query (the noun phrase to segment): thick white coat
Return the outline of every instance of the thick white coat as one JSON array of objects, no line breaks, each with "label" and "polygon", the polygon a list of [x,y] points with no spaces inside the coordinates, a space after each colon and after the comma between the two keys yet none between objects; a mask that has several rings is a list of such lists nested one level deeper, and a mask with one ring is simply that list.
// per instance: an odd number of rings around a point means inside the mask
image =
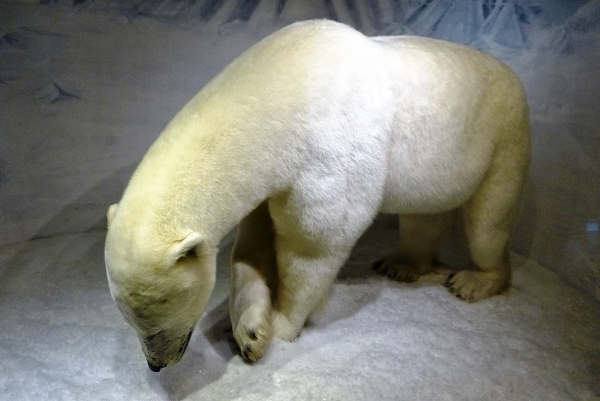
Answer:
[{"label": "thick white coat", "polygon": [[[222,237],[265,200],[275,229],[280,292],[270,315],[264,287],[240,306],[245,309],[262,299],[262,315],[251,318],[261,320],[267,345],[271,334],[292,340],[333,279],[359,236],[367,229],[377,213],[422,214],[446,212],[471,202],[475,222],[485,209],[490,214],[488,235],[499,226],[498,248],[506,245],[505,221],[510,217],[528,167],[529,143],[526,101],[521,84],[507,67],[490,57],[467,47],[436,40],[409,36],[368,38],[347,26],[329,21],[312,21],[294,24],[271,35],[244,53],[208,84],[172,120],[139,165],[118,205],[111,208],[106,246],[106,262],[111,292],[129,322],[137,329],[142,341],[162,330],[171,332],[170,337],[181,339],[192,330],[204,308],[214,283],[216,247]],[[154,350],[144,348],[149,362],[160,368],[178,360],[182,354],[156,345]],[[498,249],[481,248],[482,260],[499,263]],[[241,319],[242,311],[232,311],[233,320]]]}]

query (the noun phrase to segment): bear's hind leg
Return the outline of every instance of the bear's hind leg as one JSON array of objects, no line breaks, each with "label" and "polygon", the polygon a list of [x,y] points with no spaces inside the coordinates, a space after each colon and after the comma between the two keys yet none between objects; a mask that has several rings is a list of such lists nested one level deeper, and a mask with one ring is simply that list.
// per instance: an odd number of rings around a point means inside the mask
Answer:
[{"label": "bear's hind leg", "polygon": [[[479,205],[471,203],[465,207],[465,228],[473,269],[465,270],[451,274],[446,281],[445,285],[451,293],[461,299],[471,303],[502,293],[509,288],[511,280],[511,270],[507,245],[509,236],[508,221],[495,220],[489,215],[482,215],[483,210]],[[490,213],[488,209],[485,213]]]},{"label": "bear's hind leg", "polygon": [[231,272],[230,314],[232,325],[233,334],[245,361],[254,362],[260,358],[266,350],[272,337],[271,318],[271,302],[277,288],[277,273],[274,243],[274,234],[273,223],[269,214],[267,202],[263,202],[239,224],[235,245],[232,253]]},{"label": "bear's hind leg", "polygon": [[465,230],[471,259],[474,269],[461,271],[450,275],[445,285],[451,293],[463,300],[473,302],[484,299],[503,292],[509,288],[511,280],[511,269],[509,260],[508,243],[512,219],[525,177],[528,165],[528,146],[515,141],[510,148],[499,151],[495,161],[482,184],[473,197],[463,208]]},{"label": "bear's hind leg", "polygon": [[400,252],[381,259],[373,263],[373,269],[379,273],[385,275],[393,280],[401,282],[414,282],[421,276],[430,272],[440,264],[437,258],[440,247],[451,231],[455,216],[455,211],[427,215],[423,214],[400,215]]}]

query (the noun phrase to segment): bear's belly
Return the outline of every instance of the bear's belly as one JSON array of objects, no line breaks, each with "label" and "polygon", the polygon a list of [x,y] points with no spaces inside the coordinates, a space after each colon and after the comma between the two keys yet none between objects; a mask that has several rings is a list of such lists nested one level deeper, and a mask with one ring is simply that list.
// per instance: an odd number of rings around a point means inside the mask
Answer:
[{"label": "bear's belly", "polygon": [[406,182],[386,187],[379,211],[383,213],[408,214],[429,214],[447,211],[458,207],[465,203],[474,193],[478,185],[474,182],[464,183],[444,183],[444,185],[432,181],[428,182]]},{"label": "bear's belly", "polygon": [[431,143],[413,147],[409,150],[403,147],[400,152],[397,146],[390,154],[387,176],[379,212],[388,213],[436,213],[450,210],[459,207],[471,198],[484,179],[486,173],[492,161],[492,147],[482,143],[472,147],[469,151],[462,151],[463,147],[448,147],[448,142],[443,146],[437,146]]}]

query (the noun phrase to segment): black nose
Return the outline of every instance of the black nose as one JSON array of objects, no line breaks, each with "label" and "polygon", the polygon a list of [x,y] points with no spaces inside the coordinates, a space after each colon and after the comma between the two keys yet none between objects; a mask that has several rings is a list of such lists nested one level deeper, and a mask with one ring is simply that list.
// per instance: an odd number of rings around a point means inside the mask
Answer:
[{"label": "black nose", "polygon": [[149,361],[147,361],[148,366],[151,371],[154,372],[160,372],[160,371],[163,366],[154,365]]}]

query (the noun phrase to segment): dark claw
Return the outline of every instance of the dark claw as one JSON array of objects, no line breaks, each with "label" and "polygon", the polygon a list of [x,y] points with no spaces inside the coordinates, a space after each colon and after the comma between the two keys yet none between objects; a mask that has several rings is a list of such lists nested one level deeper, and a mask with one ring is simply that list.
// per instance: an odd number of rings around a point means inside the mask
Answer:
[{"label": "dark claw", "polygon": [[256,335],[254,330],[247,330],[247,333],[249,337],[253,340],[257,340],[258,339]]},{"label": "dark claw", "polygon": [[239,350],[241,351],[241,354],[244,360],[249,363],[253,363],[255,361],[252,361],[249,357],[249,353],[252,352],[252,348],[251,347],[249,344],[245,344],[244,349]]}]

